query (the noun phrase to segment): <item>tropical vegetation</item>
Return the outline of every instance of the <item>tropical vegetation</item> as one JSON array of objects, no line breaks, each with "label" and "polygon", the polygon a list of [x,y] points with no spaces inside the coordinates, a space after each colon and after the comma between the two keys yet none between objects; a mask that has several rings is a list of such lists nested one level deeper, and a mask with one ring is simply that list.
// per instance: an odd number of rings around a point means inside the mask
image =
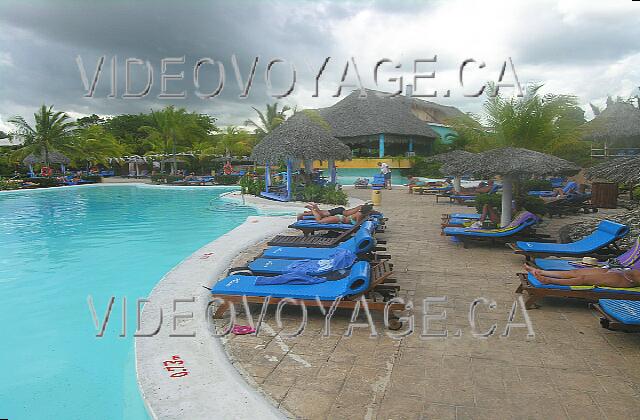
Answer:
[{"label": "tropical vegetation", "polygon": [[[587,163],[590,155],[590,144],[582,140],[583,136],[584,112],[579,106],[576,97],[570,95],[540,94],[541,85],[535,85],[528,88],[523,97],[507,97],[500,95],[489,95],[483,105],[485,117],[470,115],[452,120],[450,125],[458,134],[453,146],[473,152],[480,152],[501,147],[520,147],[551,154],[581,164]],[[492,92],[495,87],[490,85],[487,92]]]}]

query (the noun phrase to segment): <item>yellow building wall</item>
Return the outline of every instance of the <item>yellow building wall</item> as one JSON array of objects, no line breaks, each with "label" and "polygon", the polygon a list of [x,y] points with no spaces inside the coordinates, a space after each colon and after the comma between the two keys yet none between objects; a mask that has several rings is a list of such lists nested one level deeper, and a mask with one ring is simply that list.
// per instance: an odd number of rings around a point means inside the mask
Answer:
[{"label": "yellow building wall", "polygon": [[[406,158],[355,158],[349,161],[336,161],[336,166],[339,168],[378,168],[378,162],[385,162],[392,168],[400,169],[401,168],[411,168],[412,166],[411,160]],[[328,161],[314,161],[313,164],[314,168],[324,169],[328,168]]]}]

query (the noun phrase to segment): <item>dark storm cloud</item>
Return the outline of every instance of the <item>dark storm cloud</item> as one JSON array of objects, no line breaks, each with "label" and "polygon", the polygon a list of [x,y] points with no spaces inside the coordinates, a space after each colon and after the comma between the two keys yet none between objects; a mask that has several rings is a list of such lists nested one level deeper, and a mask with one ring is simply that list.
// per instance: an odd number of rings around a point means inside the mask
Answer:
[{"label": "dark storm cloud", "polygon": [[546,19],[545,31],[536,32],[534,36],[522,37],[521,41],[516,43],[518,52],[517,57],[521,61],[533,64],[565,64],[582,65],[615,61],[629,54],[638,52],[640,33],[640,26],[637,19],[621,20],[618,15],[616,18],[604,16],[584,18],[578,21],[565,22],[558,16],[554,14],[547,16],[537,17],[537,25],[543,24]]},{"label": "dark storm cloud", "polygon": [[[325,26],[332,17],[349,13],[344,7],[305,3],[237,2],[146,2],[121,2],[4,3],[0,8],[0,23],[4,29],[0,50],[10,54],[14,66],[3,67],[3,79],[12,81],[0,87],[0,114],[12,114],[11,106],[35,107],[42,102],[53,103],[61,109],[72,109],[76,112],[111,114],[146,111],[150,108],[172,103],[216,115],[223,114],[238,124],[253,113],[250,106],[260,106],[275,99],[268,97],[263,75],[270,58],[282,58],[296,65],[298,81],[313,81],[306,62],[318,67],[325,55],[330,55],[333,41]],[[148,60],[154,68],[154,82],[150,94],[142,100],[106,99],[110,89],[110,59],[114,54],[118,57],[119,95],[124,91],[124,58],[131,57]],[[219,97],[204,101],[194,94],[193,69],[195,63],[201,56],[224,62],[226,75],[225,86]],[[171,91],[187,91],[187,98],[183,100],[161,100],[156,97],[160,90],[160,64],[162,57],[185,57],[185,65],[171,65],[169,73],[184,71],[185,82],[171,82]],[[84,91],[75,57],[82,56],[88,78],[92,78],[99,56],[106,55],[103,71],[93,99],[83,98]],[[239,90],[231,60],[233,53],[237,58],[245,81],[255,55],[261,57],[249,98],[238,100]],[[290,74],[286,65],[277,65],[273,73],[274,91],[286,89]],[[202,91],[213,90],[218,81],[217,71],[207,65],[202,72]],[[134,66],[133,91],[144,85],[146,73],[138,66]]]}]

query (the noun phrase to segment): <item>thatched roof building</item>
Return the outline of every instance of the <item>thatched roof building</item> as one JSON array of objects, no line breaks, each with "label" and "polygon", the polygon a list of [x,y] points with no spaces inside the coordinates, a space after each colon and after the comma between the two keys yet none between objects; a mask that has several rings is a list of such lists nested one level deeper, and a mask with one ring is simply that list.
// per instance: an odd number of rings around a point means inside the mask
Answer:
[{"label": "thatched roof building", "polygon": [[351,151],[349,147],[331,135],[330,128],[326,122],[314,111],[303,111],[295,114],[264,137],[254,148],[251,155],[251,160],[261,163],[276,164],[290,159],[309,160],[347,160],[351,158]]},{"label": "thatched roof building", "polygon": [[609,100],[607,103],[607,108],[593,119],[585,124],[586,133],[585,138],[590,140],[611,142],[617,140],[633,138],[638,138],[640,141],[640,110],[630,103],[624,102],[616,102]]},{"label": "thatched roof building", "polygon": [[[48,151],[48,162],[51,164],[61,164],[66,165],[70,163],[70,159],[63,154],[59,152],[55,151]],[[44,152],[39,155],[31,154],[27,155],[23,161],[24,165],[32,165],[40,163],[45,163],[45,156]]]},{"label": "thatched roof building", "polygon": [[609,160],[586,170],[586,176],[590,179],[600,179],[608,181],[617,182],[633,185],[640,183],[640,156],[632,156],[634,157],[618,158]]},{"label": "thatched roof building", "polygon": [[[366,97],[360,97],[360,90],[356,90],[346,97],[332,106],[327,108],[320,109],[319,113],[331,126],[333,135],[348,144],[363,136],[376,136],[380,134],[386,134],[403,136],[424,137],[430,139],[434,139],[439,136],[430,127],[411,112],[412,99],[401,96],[390,97],[382,92],[366,89]],[[387,141],[402,141],[401,137],[391,138]]]}]

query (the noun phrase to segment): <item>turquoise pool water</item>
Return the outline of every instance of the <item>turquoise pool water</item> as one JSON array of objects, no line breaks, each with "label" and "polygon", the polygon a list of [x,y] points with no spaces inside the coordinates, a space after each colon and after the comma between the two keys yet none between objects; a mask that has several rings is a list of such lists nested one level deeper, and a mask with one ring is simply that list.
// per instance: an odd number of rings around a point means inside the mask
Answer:
[{"label": "turquoise pool water", "polygon": [[[0,353],[4,365],[0,385],[0,418],[21,419],[61,418],[68,419],[147,418],[136,382],[133,348],[133,334],[135,330],[136,299],[145,297],[164,274],[183,259],[205,244],[242,223],[255,209],[219,200],[220,194],[229,190],[206,188],[179,189],[129,185],[61,188],[0,194],[0,283],[2,331]],[[87,301],[88,294],[93,296],[98,317],[101,322],[111,295],[117,298],[104,338],[98,339]],[[127,297],[128,317],[127,338],[119,337],[121,326],[121,299]]]},{"label": "turquoise pool water", "polygon": [[[374,175],[380,172],[378,168],[338,168],[337,174],[338,176],[338,182],[343,185],[353,185],[357,178],[369,178],[370,183],[372,180]],[[395,185],[405,184],[408,182],[406,177],[400,176],[400,170],[394,169],[392,172],[392,184]]]}]

